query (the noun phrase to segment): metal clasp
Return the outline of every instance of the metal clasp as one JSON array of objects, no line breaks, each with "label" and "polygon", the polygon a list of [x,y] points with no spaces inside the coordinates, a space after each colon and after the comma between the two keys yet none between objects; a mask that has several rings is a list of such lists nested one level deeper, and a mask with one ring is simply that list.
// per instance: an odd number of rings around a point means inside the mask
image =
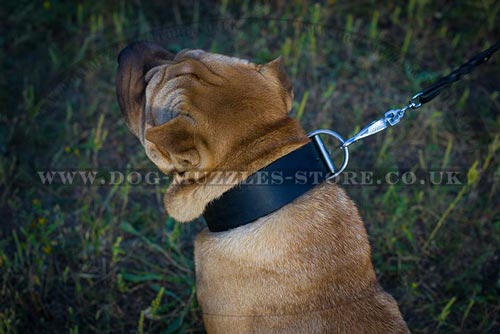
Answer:
[{"label": "metal clasp", "polygon": [[[421,92],[419,92],[411,98],[408,105],[407,106],[412,109],[416,109],[421,107],[422,105],[419,98],[424,94]],[[418,98],[418,102],[416,102],[417,100]]]},{"label": "metal clasp", "polygon": [[343,143],[343,147],[347,147],[357,141],[374,134],[384,130],[387,128],[387,122],[385,118],[374,121],[362,129],[356,134],[352,137],[347,140]]},{"label": "metal clasp", "polygon": [[[330,174],[326,179],[329,180],[335,178],[343,172],[347,166],[349,159],[349,152],[348,148],[345,144],[345,139],[336,132],[330,130],[324,129],[319,129],[309,133],[308,135],[315,143],[320,151],[324,161],[327,166],[329,170]],[[339,169],[337,170],[328,150],[325,145],[320,136],[320,134],[325,134],[333,137],[337,139],[342,145],[338,147],[343,150],[344,155],[344,159]]]},{"label": "metal clasp", "polygon": [[400,121],[403,117],[405,112],[409,107],[410,106],[405,106],[404,108],[391,110],[387,111],[384,115],[384,120],[385,120],[392,126],[393,126],[400,122]]},{"label": "metal clasp", "polygon": [[393,126],[399,123],[404,116],[406,110],[412,108],[411,101],[409,104],[404,106],[403,108],[390,110],[385,113],[384,117],[369,124],[362,129],[352,137],[344,141],[342,147],[346,147],[362,139],[387,129],[389,125]]}]

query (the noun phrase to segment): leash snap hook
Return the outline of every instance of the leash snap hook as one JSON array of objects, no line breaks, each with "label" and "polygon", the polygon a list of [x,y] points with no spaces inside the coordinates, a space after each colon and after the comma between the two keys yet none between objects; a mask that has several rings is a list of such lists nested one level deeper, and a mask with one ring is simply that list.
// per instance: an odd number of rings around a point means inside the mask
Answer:
[{"label": "leash snap hook", "polygon": [[393,126],[400,122],[400,121],[403,117],[406,109],[410,107],[405,107],[401,109],[390,110],[385,113],[385,120],[392,126]]},{"label": "leash snap hook", "polygon": [[[326,179],[329,180],[334,178],[341,174],[345,169],[349,161],[349,151],[344,139],[337,132],[326,129],[319,129],[308,133],[308,137],[312,138],[321,154],[322,157],[329,170],[330,174]],[[344,158],[342,164],[338,170],[336,168],[329,151],[326,147],[320,136],[320,134],[328,135],[334,138],[342,144],[338,147],[343,150]]]},{"label": "leash snap hook", "polygon": [[412,97],[409,102],[408,107],[412,109],[417,109],[421,107],[422,106],[422,102],[420,102],[420,98],[423,94],[423,92],[419,92]]}]

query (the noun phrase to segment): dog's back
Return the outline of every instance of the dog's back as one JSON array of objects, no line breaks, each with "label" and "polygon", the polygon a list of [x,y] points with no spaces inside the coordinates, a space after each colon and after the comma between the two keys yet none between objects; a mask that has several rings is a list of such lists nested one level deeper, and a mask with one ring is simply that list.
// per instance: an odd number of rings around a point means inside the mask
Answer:
[{"label": "dog's back", "polygon": [[203,232],[196,238],[195,251],[197,278],[197,291],[204,314],[205,325],[208,333],[409,333],[393,298],[384,292],[377,283],[370,259],[370,249],[365,230],[354,204],[338,186],[325,182],[283,208],[251,224],[222,233]]}]

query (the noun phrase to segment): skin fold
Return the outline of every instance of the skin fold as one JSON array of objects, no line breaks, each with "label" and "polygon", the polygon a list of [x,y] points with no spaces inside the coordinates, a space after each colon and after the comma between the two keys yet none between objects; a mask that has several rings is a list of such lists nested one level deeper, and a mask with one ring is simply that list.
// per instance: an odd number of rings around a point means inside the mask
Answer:
[{"label": "skin fold", "polygon": [[[380,287],[374,274],[366,232],[355,205],[338,185],[324,182],[286,206],[252,223],[225,232],[213,233],[206,229],[197,236],[195,242],[195,257],[197,292],[207,333],[409,333],[395,300]],[[188,222],[202,215],[206,205],[255,172],[310,141],[297,121],[289,117],[293,96],[291,83],[285,72],[282,59],[278,58],[264,65],[255,64],[245,60],[196,50],[183,50],[175,56],[150,41],[131,44],[120,53],[116,82],[119,105],[129,128],[139,139],[149,157],[162,172],[172,176],[174,180],[165,193],[164,204],[169,215],[181,222]],[[219,171],[239,171],[234,182],[224,185],[209,185]]]}]

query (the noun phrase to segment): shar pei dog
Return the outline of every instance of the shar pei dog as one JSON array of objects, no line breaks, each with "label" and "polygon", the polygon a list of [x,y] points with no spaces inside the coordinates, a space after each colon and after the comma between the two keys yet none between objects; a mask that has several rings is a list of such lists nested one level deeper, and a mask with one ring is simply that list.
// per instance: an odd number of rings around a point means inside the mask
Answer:
[{"label": "shar pei dog", "polygon": [[[378,283],[371,263],[370,248],[365,229],[355,205],[338,185],[325,181],[298,192],[277,182],[271,186],[250,186],[245,180],[271,165],[284,164],[292,169],[317,164],[310,140],[298,122],[289,116],[293,97],[291,80],[286,75],[282,57],[265,64],[258,64],[238,58],[196,50],[184,50],[174,55],[152,42],[137,42],[121,50],[116,81],[119,105],[129,129],[139,140],[148,156],[162,172],[173,178],[165,194],[164,203],[168,214],[180,222],[188,222],[209,212],[209,227],[197,235],[195,242],[195,258],[197,293],[207,333],[350,333],[410,333],[395,301]],[[220,171],[238,171],[232,182],[218,183],[213,180],[220,176]],[[268,206],[272,209],[266,211],[260,208]]]}]

